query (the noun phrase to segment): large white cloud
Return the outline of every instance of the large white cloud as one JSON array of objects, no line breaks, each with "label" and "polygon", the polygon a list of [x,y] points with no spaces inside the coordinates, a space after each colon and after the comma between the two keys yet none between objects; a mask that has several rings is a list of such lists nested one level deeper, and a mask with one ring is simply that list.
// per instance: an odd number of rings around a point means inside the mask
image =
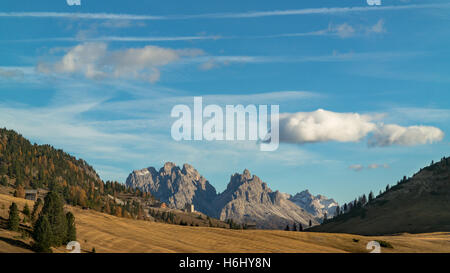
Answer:
[{"label": "large white cloud", "polygon": [[294,143],[321,142],[331,141],[348,142],[355,142],[360,140],[377,127],[372,121],[373,117],[356,113],[337,113],[320,109],[313,112],[302,112],[291,114],[280,114],[280,141]]},{"label": "large white cloud", "polygon": [[440,141],[444,138],[444,133],[439,128],[428,126],[415,126],[403,127],[398,125],[392,124],[379,126],[369,140],[369,146],[384,146],[397,145],[410,146],[431,143]]},{"label": "large white cloud", "polygon": [[158,68],[176,61],[183,57],[192,57],[202,55],[203,51],[196,49],[184,49],[178,50],[153,46],[147,46],[140,48],[131,48],[113,51],[109,50],[106,43],[97,42],[95,43],[86,43],[80,44],[72,48],[58,61],[54,63],[40,63],[37,70],[44,73],[74,73],[81,74],[90,79],[98,79],[110,77],[143,79],[152,82],[158,81],[160,76],[160,72]]},{"label": "large white cloud", "polygon": [[428,126],[415,126],[405,127],[394,124],[386,124],[376,122],[380,117],[376,115],[370,115],[355,113],[339,113],[319,109],[312,112],[287,113],[280,114],[280,141],[291,143],[308,143],[333,141],[342,142],[358,142],[369,136],[368,141],[369,146],[377,146],[381,147],[395,145],[403,145],[410,146],[437,142],[443,140],[444,134],[439,128]]}]

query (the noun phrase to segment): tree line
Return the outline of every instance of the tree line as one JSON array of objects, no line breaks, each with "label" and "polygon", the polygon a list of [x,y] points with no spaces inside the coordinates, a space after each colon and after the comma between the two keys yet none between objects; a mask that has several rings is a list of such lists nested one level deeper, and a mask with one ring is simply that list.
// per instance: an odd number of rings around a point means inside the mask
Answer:
[{"label": "tree line", "polygon": [[0,186],[11,186],[15,189],[14,197],[25,198],[25,189],[47,189],[60,195],[67,204],[95,210],[121,217],[140,219],[144,218],[142,205],[132,201],[118,204],[114,201],[118,195],[127,194],[145,201],[155,199],[149,194],[136,189],[131,189],[116,181],[109,181],[103,182],[93,168],[85,162],[49,145],[42,145],[32,144],[26,139],[14,131],[3,128],[0,132]]},{"label": "tree line", "polygon": [[[31,222],[33,227],[32,232],[32,236],[34,240],[33,249],[38,252],[51,252],[51,247],[58,247],[66,244],[71,241],[76,241],[76,235],[75,216],[70,212],[64,212],[64,202],[60,195],[53,192],[49,192],[42,203],[42,199],[38,199],[34,205],[32,213],[27,204],[24,207],[22,212]],[[19,210],[17,205],[14,201],[9,208],[8,229],[15,231],[19,231],[20,227],[20,219]]]},{"label": "tree line", "polygon": [[[365,212],[364,207],[373,202],[376,198],[380,198],[390,191],[394,191],[400,188],[403,184],[408,182],[412,178],[405,176],[400,180],[398,180],[396,184],[392,186],[388,184],[384,190],[380,190],[378,196],[375,196],[372,190],[368,195],[364,194],[347,203],[342,206],[336,206],[335,216],[331,219],[324,218],[323,223],[326,223],[334,220],[338,220],[342,215],[352,213],[359,213],[363,217],[365,216]],[[450,165],[450,157],[444,157],[438,162],[431,161],[430,165],[424,168],[421,168],[420,171],[430,171],[435,173],[439,173],[447,170]]]}]

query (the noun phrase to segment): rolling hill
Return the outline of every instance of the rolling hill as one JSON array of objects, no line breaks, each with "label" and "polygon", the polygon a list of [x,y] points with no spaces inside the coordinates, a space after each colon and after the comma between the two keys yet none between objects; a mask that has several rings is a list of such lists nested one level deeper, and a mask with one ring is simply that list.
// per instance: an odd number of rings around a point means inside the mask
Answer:
[{"label": "rolling hill", "polygon": [[[182,226],[117,217],[91,210],[84,210],[77,207],[65,206],[75,214],[77,230],[77,240],[81,243],[81,252],[89,252],[95,247],[96,252],[119,253],[140,253],[144,252],[165,253],[179,252],[184,253],[206,252],[227,253],[231,252],[250,253],[340,253],[348,252],[361,253],[367,253],[366,245],[369,241],[376,240],[388,242],[393,248],[383,247],[381,252],[450,252],[450,233],[408,234],[403,234],[395,236],[363,236],[359,235],[271,230],[236,230],[220,228]],[[31,252],[30,247],[32,239],[17,232],[11,232],[4,229],[0,222],[0,252]],[[12,202],[16,202],[21,210],[27,202],[31,208],[34,202],[0,193],[0,219],[4,219],[7,214],[7,209]],[[54,252],[68,252],[63,246],[54,250]]]},{"label": "rolling hill", "polygon": [[309,229],[310,231],[352,233],[354,234],[373,235],[403,233],[446,232],[450,231],[450,158],[442,158],[442,160],[422,169],[410,178],[405,177],[394,186],[363,206],[359,207],[332,219],[321,225]]}]

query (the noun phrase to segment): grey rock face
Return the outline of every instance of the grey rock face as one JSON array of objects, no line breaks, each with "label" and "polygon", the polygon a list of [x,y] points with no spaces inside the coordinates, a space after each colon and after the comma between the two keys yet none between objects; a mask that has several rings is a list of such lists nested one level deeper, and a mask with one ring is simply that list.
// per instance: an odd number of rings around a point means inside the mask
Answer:
[{"label": "grey rock face", "polygon": [[285,195],[277,191],[273,192],[259,177],[250,174],[249,170],[244,170],[243,174],[233,174],[226,190],[217,197],[215,204],[217,211],[216,217],[222,220],[228,219],[232,219],[237,222],[256,224],[257,227],[264,228],[281,229],[289,225],[301,223],[305,228],[311,219],[313,224],[318,224],[313,216],[290,201],[286,199]]},{"label": "grey rock face", "polygon": [[326,213],[328,218],[334,217],[338,203],[333,200],[321,195],[314,196],[307,190],[306,190],[288,198],[291,201],[311,214],[319,221],[323,220],[325,213]]},{"label": "grey rock face", "polygon": [[[301,223],[304,227],[308,227],[310,219],[313,225],[318,224],[317,214],[312,215],[307,209],[301,207],[289,199],[290,195],[271,190],[259,177],[252,175],[247,169],[241,174],[237,173],[231,176],[230,181],[225,191],[217,195],[215,188],[190,165],[184,164],[182,169],[169,161],[158,171],[152,167],[132,172],[126,180],[127,186],[148,192],[172,208],[183,209],[188,202],[194,204],[196,210],[221,220],[233,219],[233,221],[240,223],[255,224],[260,228],[282,229],[289,225]],[[315,209],[310,211],[316,213]]]},{"label": "grey rock face", "polygon": [[215,188],[203,177],[198,172],[198,171],[188,164],[184,164],[182,170],[172,162],[168,162],[158,171],[152,167],[132,172],[128,177],[126,181],[126,185],[132,188],[137,188],[145,192],[149,192],[161,201],[167,203],[170,208],[183,209],[187,203],[194,204],[196,210],[212,216],[215,211],[211,205],[217,196]]}]

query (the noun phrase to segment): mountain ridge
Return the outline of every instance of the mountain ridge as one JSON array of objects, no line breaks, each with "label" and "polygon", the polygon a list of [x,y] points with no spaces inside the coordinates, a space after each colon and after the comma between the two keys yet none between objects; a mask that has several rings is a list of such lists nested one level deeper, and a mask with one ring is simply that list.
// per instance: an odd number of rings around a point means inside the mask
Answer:
[{"label": "mountain ridge", "polygon": [[[214,187],[189,164],[184,164],[182,170],[172,162],[166,162],[159,172],[153,167],[132,171],[125,182],[127,186],[149,192],[173,208],[184,208],[185,204],[192,203],[199,211],[222,220],[230,219],[243,223],[253,224],[261,228],[284,228],[288,225],[300,223],[304,226],[308,226],[310,221],[314,224],[318,224],[322,215],[313,215],[287,198],[286,194],[271,190],[258,176],[252,175],[248,169],[244,170],[242,174],[236,173],[232,175],[226,188],[222,193],[217,193]],[[161,172],[170,172],[171,177],[167,179],[167,175]],[[168,188],[171,190],[162,190]]]}]

